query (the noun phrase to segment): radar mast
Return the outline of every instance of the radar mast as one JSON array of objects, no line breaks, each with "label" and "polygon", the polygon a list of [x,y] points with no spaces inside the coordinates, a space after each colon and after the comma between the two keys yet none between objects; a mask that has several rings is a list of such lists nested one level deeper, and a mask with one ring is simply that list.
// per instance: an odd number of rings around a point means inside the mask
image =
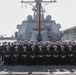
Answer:
[{"label": "radar mast", "polygon": [[[44,13],[46,11],[42,8],[51,3],[56,3],[56,0],[51,0],[47,1],[39,0],[30,1],[26,1],[22,0],[21,3],[26,3],[32,6],[33,6],[34,15],[35,16],[33,17],[38,16],[38,32],[37,39],[38,41],[42,41],[41,30],[41,13],[44,17]],[[44,5],[42,5],[43,2]],[[34,4],[35,4],[35,5],[34,6]]]}]

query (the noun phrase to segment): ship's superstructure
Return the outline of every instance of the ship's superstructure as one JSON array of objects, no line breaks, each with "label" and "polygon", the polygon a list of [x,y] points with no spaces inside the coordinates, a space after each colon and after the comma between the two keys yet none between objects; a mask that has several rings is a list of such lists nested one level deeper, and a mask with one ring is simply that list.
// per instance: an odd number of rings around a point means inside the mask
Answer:
[{"label": "ship's superstructure", "polygon": [[[53,0],[47,1],[40,0],[28,1],[24,1],[22,0],[21,3],[27,3],[33,6],[33,9],[34,13],[33,17],[30,15],[27,16],[27,20],[22,21],[22,24],[21,25],[17,25],[18,32],[17,36],[18,40],[23,40],[21,41],[25,40],[32,41],[30,40],[34,41],[38,40],[36,41],[51,41],[56,42],[54,41],[59,41],[61,37],[61,34],[59,30],[61,28],[60,24],[56,24],[56,22],[50,18],[53,18],[49,15],[48,14],[46,18],[44,18],[44,14],[45,10],[42,8],[50,3],[54,3],[57,1]],[[42,5],[43,2],[44,5]]]}]

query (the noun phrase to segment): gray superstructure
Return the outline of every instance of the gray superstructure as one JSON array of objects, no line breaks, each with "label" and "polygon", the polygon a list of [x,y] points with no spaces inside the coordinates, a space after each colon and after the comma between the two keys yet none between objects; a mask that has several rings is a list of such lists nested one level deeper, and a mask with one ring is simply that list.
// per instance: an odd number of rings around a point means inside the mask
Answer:
[{"label": "gray superstructure", "polygon": [[38,12],[38,6],[41,5],[40,11],[41,9],[40,16],[40,30],[42,41],[55,41],[53,42],[58,41],[59,41],[61,37],[61,34],[59,30],[61,27],[61,25],[60,24],[56,24],[55,20],[52,20],[52,17],[49,15],[48,14],[46,18],[44,18],[44,14],[45,10],[43,8],[43,4],[42,4],[43,2],[45,7],[47,4],[57,2],[54,0],[46,1],[40,0],[28,1],[24,1],[22,0],[21,3],[27,3],[31,5],[34,4],[33,8],[34,14],[33,16],[29,15],[27,16],[27,20],[22,21],[22,24],[18,25],[17,26],[18,32],[17,36],[18,40],[25,40],[32,41],[30,40],[35,41],[37,40],[38,30],[39,30],[38,25],[38,19],[39,13],[38,15],[39,10]]}]

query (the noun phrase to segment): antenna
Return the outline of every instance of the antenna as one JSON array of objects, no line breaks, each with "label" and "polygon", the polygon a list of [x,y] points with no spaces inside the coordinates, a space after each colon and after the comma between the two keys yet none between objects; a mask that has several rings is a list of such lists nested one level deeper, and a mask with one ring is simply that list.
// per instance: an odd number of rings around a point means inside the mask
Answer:
[{"label": "antenna", "polygon": [[56,3],[58,1],[54,0],[49,0],[51,1],[43,1],[41,2],[45,4],[43,7],[51,3]]},{"label": "antenna", "polygon": [[[40,0],[28,1],[30,0],[26,1],[22,0],[21,3],[22,4],[27,4],[32,6],[34,10],[32,11],[37,12],[36,9],[37,9],[39,4],[41,4],[41,8],[43,11],[43,7],[44,7],[49,4],[52,3],[56,3],[57,1],[56,0],[52,0],[48,1],[49,0],[46,1]],[[42,5],[43,2],[44,5]],[[43,12],[42,10],[41,12]],[[36,4],[35,5],[35,3],[36,3]],[[25,5],[25,7],[26,7],[26,6]]]},{"label": "antenna", "polygon": [[21,8],[23,8],[23,5],[21,3]]}]

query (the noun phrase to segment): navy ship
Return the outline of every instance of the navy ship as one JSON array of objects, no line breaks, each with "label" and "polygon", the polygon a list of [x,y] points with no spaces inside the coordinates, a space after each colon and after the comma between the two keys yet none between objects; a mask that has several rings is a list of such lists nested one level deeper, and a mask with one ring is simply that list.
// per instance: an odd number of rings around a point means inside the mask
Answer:
[{"label": "navy ship", "polygon": [[34,13],[33,16],[29,15],[28,15],[26,20],[22,21],[22,24],[18,25],[17,26],[18,32],[16,32],[17,39],[20,41],[21,40],[22,41],[26,40],[31,41],[35,41],[33,42],[38,41],[44,41],[42,42],[47,41],[52,41],[53,42],[60,41],[61,37],[61,33],[59,29],[61,28],[61,25],[58,23],[57,25],[54,19],[53,21],[52,18],[50,15],[45,16],[47,17],[45,18],[44,19],[44,14],[46,11],[44,9],[45,6],[51,3],[56,3],[57,1],[56,0],[52,0],[48,1],[49,0],[44,1],[46,0],[41,0],[27,1],[22,0],[21,3],[27,4],[26,3],[34,7],[33,8],[32,11],[33,9]]}]

